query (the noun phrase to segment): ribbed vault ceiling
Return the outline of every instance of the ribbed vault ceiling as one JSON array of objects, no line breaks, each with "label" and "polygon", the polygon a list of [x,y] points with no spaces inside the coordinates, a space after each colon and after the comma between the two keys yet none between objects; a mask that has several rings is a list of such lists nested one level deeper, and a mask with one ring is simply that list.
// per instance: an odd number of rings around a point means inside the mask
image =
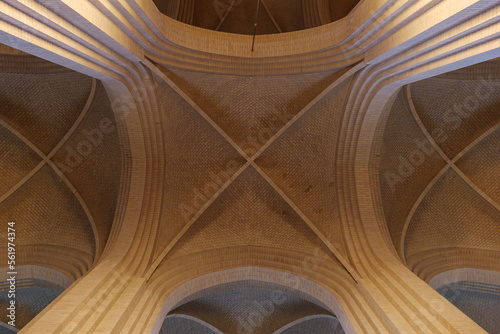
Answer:
[{"label": "ribbed vault ceiling", "polygon": [[163,140],[165,144],[167,183],[163,210],[156,243],[156,263],[208,250],[254,246],[271,251],[275,249],[302,252],[349,268],[336,203],[335,172],[336,143],[350,81],[347,68],[336,72],[290,76],[260,77],[205,74],[156,67],[149,64],[155,75],[159,106],[162,111]]},{"label": "ribbed vault ceiling", "polygon": [[[412,332],[427,333],[478,332],[478,327],[393,258],[382,237],[392,240],[402,260],[423,279],[456,266],[497,268],[500,251],[499,136],[500,76],[496,61],[418,82],[412,81],[497,55],[499,5],[494,1],[379,1],[321,0],[238,0],[52,1],[10,1],[2,4],[1,32],[7,42],[102,79],[104,83],[21,53],[0,53],[0,137],[3,150],[0,159],[0,221],[17,221],[19,264],[37,264],[56,268],[74,280],[85,274],[103,252],[113,223],[114,211],[118,209],[124,223],[115,227],[103,260],[28,327],[34,332],[151,332],[165,319],[184,322],[179,326],[186,332],[231,332],[241,324],[241,313],[258,304],[261,315],[253,331],[275,333],[334,332],[333,309],[348,332]],[[272,284],[288,292],[277,297],[263,287],[245,286],[200,296],[202,291],[248,280]],[[124,102],[120,111],[131,112],[119,128],[126,138],[119,138],[105,87]],[[256,49],[247,49],[258,4]],[[382,107],[402,81],[405,85],[384,112]],[[313,302],[316,297],[328,310]],[[123,167],[123,189],[119,189]]]},{"label": "ribbed vault ceiling", "polygon": [[[103,85],[89,77],[1,45],[0,54],[0,144],[2,148],[0,155],[0,220],[4,222],[14,221],[16,230],[17,265],[37,264],[58,269],[74,280],[85,273],[103,249],[112,225],[118,194],[121,161],[118,134],[110,103]],[[6,238],[6,228],[0,232],[1,238]],[[1,255],[3,266],[8,256]]]},{"label": "ribbed vault ceiling", "polygon": [[[257,8],[257,0],[154,0],[159,10],[164,14],[179,21],[199,27],[218,31],[241,34],[253,34]],[[338,20],[346,16],[360,0],[289,0],[260,0],[256,34],[270,34],[287,32],[311,28]]]},{"label": "ribbed vault ceiling", "polygon": [[[491,61],[405,86],[400,92],[392,107],[386,126],[381,153],[380,178],[384,208],[390,234],[397,249],[410,267],[426,279],[437,273],[451,268],[446,268],[452,263],[459,266],[480,267],[492,264],[491,259],[498,256],[500,249],[500,177],[498,171],[500,167],[500,105],[498,61]],[[453,256],[458,257],[458,261],[445,260]]]}]

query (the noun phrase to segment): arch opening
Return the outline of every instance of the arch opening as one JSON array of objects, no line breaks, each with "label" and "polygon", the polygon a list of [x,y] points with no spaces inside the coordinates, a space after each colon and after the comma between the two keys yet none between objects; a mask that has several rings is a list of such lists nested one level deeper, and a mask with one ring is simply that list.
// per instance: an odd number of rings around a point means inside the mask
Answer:
[{"label": "arch opening", "polygon": [[241,267],[216,272],[198,277],[183,284],[174,290],[167,298],[157,319],[152,333],[165,333],[176,322],[195,321],[197,327],[203,323],[208,323],[207,333],[218,332],[259,333],[294,333],[294,329],[308,326],[312,328],[316,325],[322,330],[334,330],[334,333],[355,333],[338,300],[331,292],[314,282],[293,274],[266,268],[254,267]]}]

